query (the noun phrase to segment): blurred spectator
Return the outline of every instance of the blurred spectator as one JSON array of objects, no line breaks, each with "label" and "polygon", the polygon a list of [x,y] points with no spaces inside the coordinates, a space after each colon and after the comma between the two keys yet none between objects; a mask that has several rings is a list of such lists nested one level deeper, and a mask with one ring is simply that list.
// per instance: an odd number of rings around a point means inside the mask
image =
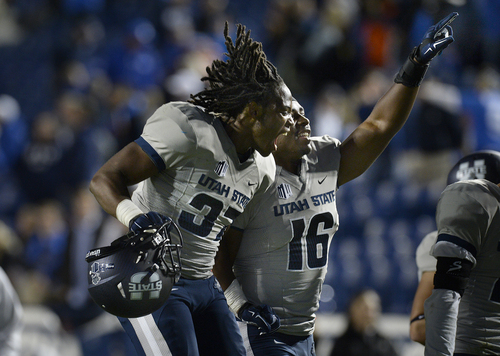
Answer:
[{"label": "blurred spectator", "polygon": [[64,164],[65,155],[68,150],[68,143],[62,132],[62,126],[56,115],[52,112],[43,112],[36,117],[31,126],[31,134],[22,154],[16,165],[16,172],[23,197],[23,201],[30,202],[38,202],[47,199],[59,199],[63,200],[70,189],[66,176],[68,172]]},{"label": "blurred spectator", "polygon": [[14,260],[18,260],[23,252],[24,246],[23,242],[13,228],[1,220],[0,221],[0,264],[4,269],[8,269],[8,267],[12,262]]},{"label": "blurred spectator", "polygon": [[[101,132],[106,130],[96,123],[95,116],[95,110],[88,96],[72,91],[67,91],[60,94],[56,102],[56,112],[61,122],[61,139],[65,141],[66,151],[63,158],[63,165],[67,169],[66,176],[67,185],[71,187],[69,194],[73,193],[78,187],[89,182],[92,176],[104,161],[104,156],[111,153],[105,151],[106,146],[102,146],[98,138],[103,138]],[[106,135],[107,131],[102,134]]]},{"label": "blurred spectator", "polygon": [[14,172],[14,167],[22,152],[28,138],[28,126],[25,120],[22,116],[20,107],[18,101],[10,95],[2,94],[0,97],[0,191],[0,218],[5,220],[11,224],[20,199],[18,188]]},{"label": "blurred spectator", "polygon": [[[395,60],[397,57],[395,51],[396,47],[397,33],[397,29],[395,25],[395,18],[399,15],[397,6],[394,1],[380,0],[361,1],[361,9],[362,13],[358,29],[360,37],[360,42],[359,46],[364,67],[373,68],[394,68],[397,63]],[[425,33],[425,29],[419,33]]]},{"label": "blurred spectator", "polygon": [[19,44],[19,42],[24,38],[24,33],[21,27],[18,23],[17,15],[15,9],[13,9],[10,1],[6,0],[0,0],[0,46],[13,45]]},{"label": "blurred spectator", "polygon": [[69,204],[69,197],[81,184],[86,184],[102,162],[104,153],[99,150],[97,133],[101,129],[97,126],[93,125],[92,112],[84,95],[72,92],[68,92],[60,95],[58,99],[56,111],[40,113],[33,122],[31,128],[31,138],[25,147],[16,167],[16,171],[25,201],[30,202],[39,202],[46,199],[56,199],[65,204]]},{"label": "blurred spectator", "polygon": [[[114,318],[110,320],[103,316],[104,312],[99,306],[92,301],[88,292],[88,267],[85,257],[87,251],[98,246],[109,245],[111,241],[128,232],[126,228],[115,219],[104,213],[87,187],[82,187],[77,190],[72,198],[72,202],[68,224],[69,231],[67,247],[64,252],[63,263],[58,271],[61,283],[60,293],[47,304],[54,310],[61,320],[64,330],[75,335],[80,342],[83,356],[113,356],[118,348],[117,344],[124,344],[128,338],[118,322]],[[93,342],[88,342],[90,338]]]},{"label": "blurred spectator", "polygon": [[468,126],[467,136],[469,147],[469,151],[483,150],[487,149],[500,150],[500,73],[495,67],[487,65],[480,69],[475,77],[474,88],[466,88],[462,90],[463,106],[464,113],[468,119]]},{"label": "blurred spectator", "polygon": [[320,31],[319,14],[319,6],[315,0],[272,0],[269,4],[265,13],[265,20],[266,35],[263,41],[264,48],[270,60],[280,68],[280,73],[295,96],[306,93],[309,95],[320,89],[313,86],[314,77],[310,75],[309,68],[321,54],[323,49],[322,42],[326,40],[329,44],[331,40],[335,41],[336,37],[331,38],[323,36],[316,43],[316,38],[312,36],[313,32]]},{"label": "blurred spectator", "polygon": [[354,104],[352,99],[340,85],[334,84],[327,86],[321,91],[314,104],[313,112],[314,120],[311,124],[313,136],[328,134],[332,137],[337,137],[341,140],[345,139],[349,133],[353,131],[359,123],[358,113],[354,111]]},{"label": "blurred spectator", "polygon": [[397,356],[398,354],[389,340],[378,332],[376,325],[381,313],[381,303],[379,295],[373,290],[368,289],[360,292],[353,297],[348,308],[348,326],[346,332],[336,339],[330,356]]},{"label": "blurred spectator", "polygon": [[170,100],[185,100],[189,99],[190,93],[202,91],[205,85],[200,78],[206,75],[205,68],[211,64],[213,60],[220,56],[216,51],[222,51],[218,48],[218,44],[211,38],[206,36],[198,36],[192,40],[193,49],[180,57],[176,65],[173,73],[166,78],[164,85]]},{"label": "blurred spectator", "polygon": [[[304,74],[300,77],[306,85],[309,81],[309,85],[304,87],[304,92],[315,95],[328,83],[336,82],[347,90],[359,80],[363,69],[362,56],[360,45],[360,35],[356,26],[359,20],[359,3],[354,1],[330,0],[322,3],[318,9],[315,16],[307,20],[311,27],[306,27],[305,37],[300,45],[290,46],[289,48],[300,48],[296,65],[299,72]],[[293,40],[297,34],[291,32],[290,36]]]},{"label": "blurred spectator", "polygon": [[152,86],[160,85],[164,77],[164,70],[160,53],[155,45],[157,34],[156,28],[150,21],[144,18],[136,18],[128,23],[122,40],[118,45],[111,48],[110,52],[108,72],[113,81],[119,83],[126,84],[138,89],[146,89]]},{"label": "blurred spectator", "polygon": [[25,250],[23,261],[27,267],[41,273],[50,280],[56,283],[57,274],[63,262],[64,252],[67,246],[68,240],[68,228],[66,222],[62,205],[55,201],[46,201],[37,206],[36,219],[35,228],[28,240],[26,241]]},{"label": "blurred spectator", "polygon": [[165,71],[166,77],[172,73],[177,65],[180,58],[194,48],[193,43],[196,36],[196,30],[190,7],[185,3],[172,1],[168,3],[162,11],[160,18],[161,22],[162,36],[162,42],[159,44],[163,62],[162,63]]},{"label": "blurred spectator", "polygon": [[423,84],[407,125],[402,130],[404,141],[396,153],[397,160],[395,176],[408,182],[413,182],[423,186],[437,183],[441,185],[446,179],[449,170],[464,147],[465,123],[461,114],[462,100],[459,89],[453,85],[444,83],[434,77],[427,80]]},{"label": "blurred spectator", "polygon": [[500,62],[500,46],[497,45],[500,41],[500,21],[497,20],[500,18],[500,2],[496,0],[484,0],[480,1],[470,1],[471,4],[477,7],[481,20],[482,27],[480,32],[485,34],[482,38],[483,44],[482,48],[484,52],[483,56],[485,63],[498,65]]},{"label": "blurred spectator", "polygon": [[16,260],[9,264],[8,272],[13,284],[19,295],[22,304],[45,304],[60,296],[61,280],[58,274],[63,263],[68,241],[68,228],[63,207],[58,201],[52,200],[36,204],[23,205],[18,211],[15,230],[23,241],[24,247],[23,254]]}]

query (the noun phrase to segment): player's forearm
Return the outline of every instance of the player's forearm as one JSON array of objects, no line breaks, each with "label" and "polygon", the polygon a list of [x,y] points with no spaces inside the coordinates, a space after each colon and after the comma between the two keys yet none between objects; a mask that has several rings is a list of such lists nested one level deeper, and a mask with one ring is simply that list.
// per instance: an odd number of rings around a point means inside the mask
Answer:
[{"label": "player's forearm", "polygon": [[460,297],[459,293],[448,289],[434,289],[431,296],[426,300],[424,305],[425,311],[426,329],[425,356],[452,356],[455,348],[455,342],[457,319]]},{"label": "player's forearm", "polygon": [[110,176],[106,175],[99,171],[91,180],[89,188],[92,193],[105,212],[115,217],[116,217],[116,207],[123,199],[130,199],[130,195],[126,184],[120,183],[120,179],[112,179]]},{"label": "player's forearm", "polygon": [[410,326],[410,336],[411,340],[419,343],[423,345],[425,345],[425,329],[425,319],[421,319],[423,320],[418,320],[411,323]]},{"label": "player's forearm", "polygon": [[[419,88],[412,88],[406,87],[401,84],[393,84],[384,96],[380,99],[367,119],[358,126],[343,142],[341,148],[341,160],[338,183],[340,186],[364,173],[368,169],[384,150],[394,136],[401,128],[407,120],[417,94]],[[351,162],[356,162],[355,166]]]},{"label": "player's forearm", "polygon": [[215,259],[215,263],[213,269],[214,274],[223,289],[226,290],[236,278],[233,272],[233,266],[237,256],[243,235],[241,230],[230,227],[226,230],[220,243],[218,251]]},{"label": "player's forearm", "polygon": [[234,259],[230,258],[227,248],[224,243],[220,243],[219,250],[217,254],[215,259],[215,263],[213,268],[213,272],[223,290],[226,290],[236,277],[235,276],[232,269],[233,265]]},{"label": "player's forearm", "polygon": [[382,140],[382,144],[387,144],[392,138],[404,125],[413,107],[418,91],[419,87],[407,87],[401,84],[394,83],[386,93],[379,100],[366,121],[370,123],[377,128],[378,134]]},{"label": "player's forearm", "polygon": [[231,269],[227,267],[223,267],[221,262],[216,259],[216,263],[213,268],[213,272],[223,290],[226,290],[235,278],[235,276]]}]

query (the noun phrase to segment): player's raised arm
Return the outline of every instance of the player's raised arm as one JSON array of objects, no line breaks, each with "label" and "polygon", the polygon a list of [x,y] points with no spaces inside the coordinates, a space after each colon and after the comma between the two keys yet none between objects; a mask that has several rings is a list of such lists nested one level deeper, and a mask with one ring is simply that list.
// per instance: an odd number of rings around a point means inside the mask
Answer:
[{"label": "player's raised arm", "polygon": [[454,41],[452,28],[449,24],[459,15],[455,12],[449,15],[428,29],[419,45],[415,47],[394,79],[394,84],[378,102],[366,120],[358,126],[342,144],[341,149],[341,158],[338,183],[339,186],[357,177],[366,171],[387,146],[396,133],[401,129],[408,117],[415,101],[419,87],[433,58],[439,54],[450,44]]}]

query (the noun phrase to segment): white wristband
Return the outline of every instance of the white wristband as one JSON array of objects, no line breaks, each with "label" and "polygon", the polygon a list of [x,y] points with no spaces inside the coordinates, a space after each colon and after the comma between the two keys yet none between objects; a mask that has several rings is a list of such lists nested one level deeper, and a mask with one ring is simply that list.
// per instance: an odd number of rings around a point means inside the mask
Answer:
[{"label": "white wristband", "polygon": [[228,288],[224,292],[229,308],[233,313],[238,318],[238,311],[244,304],[248,302],[245,296],[241,286],[237,279],[234,279]]},{"label": "white wristband", "polygon": [[116,216],[118,220],[128,228],[131,220],[138,215],[143,214],[143,211],[135,204],[129,199],[124,199],[117,205],[116,212]]}]

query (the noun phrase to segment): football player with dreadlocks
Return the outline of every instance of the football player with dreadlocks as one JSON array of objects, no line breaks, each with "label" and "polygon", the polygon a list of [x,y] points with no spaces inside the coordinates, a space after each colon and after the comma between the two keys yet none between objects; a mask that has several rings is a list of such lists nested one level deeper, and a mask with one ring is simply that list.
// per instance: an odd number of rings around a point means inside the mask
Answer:
[{"label": "football player with dreadlocks", "polygon": [[[189,102],[172,102],[162,106],[147,120],[141,136],[118,152],[104,164],[92,179],[90,189],[104,210],[129,227],[132,232],[140,232],[161,224],[171,218],[181,230],[184,242],[181,255],[182,270],[180,280],[174,284],[167,302],[153,313],[140,317],[120,320],[140,355],[245,355],[242,339],[234,316],[229,310],[221,288],[212,273],[214,258],[224,231],[254,197],[267,190],[274,178],[276,166],[271,154],[276,148],[276,137],[288,132],[292,123],[292,94],[264,53],[261,43],[254,41],[244,26],[237,25],[237,38],[233,44],[226,24],[224,32],[228,61],[214,60],[203,80],[208,82],[208,88],[192,96]],[[130,196],[128,187],[139,183],[138,188]]]},{"label": "football player with dreadlocks", "polygon": [[336,206],[336,194],[338,187],[356,178],[368,169],[405,123],[412,108],[421,82],[431,60],[453,42],[452,29],[449,24],[458,14],[453,13],[428,29],[421,44],[415,48],[396,76],[395,82],[378,102],[369,116],[343,142],[328,136],[310,137],[311,129],[303,109],[297,101],[293,102],[294,125],[289,133],[278,138],[278,149],[273,153],[277,166],[275,182],[267,192],[251,201],[244,213],[239,216],[224,236],[216,258],[214,272],[224,290],[229,307],[241,321],[240,327],[248,354],[262,356],[291,355],[310,356],[315,354],[313,335],[315,324],[315,313],[319,306],[319,298],[327,270],[329,248],[331,240],[339,225],[339,218]]}]

